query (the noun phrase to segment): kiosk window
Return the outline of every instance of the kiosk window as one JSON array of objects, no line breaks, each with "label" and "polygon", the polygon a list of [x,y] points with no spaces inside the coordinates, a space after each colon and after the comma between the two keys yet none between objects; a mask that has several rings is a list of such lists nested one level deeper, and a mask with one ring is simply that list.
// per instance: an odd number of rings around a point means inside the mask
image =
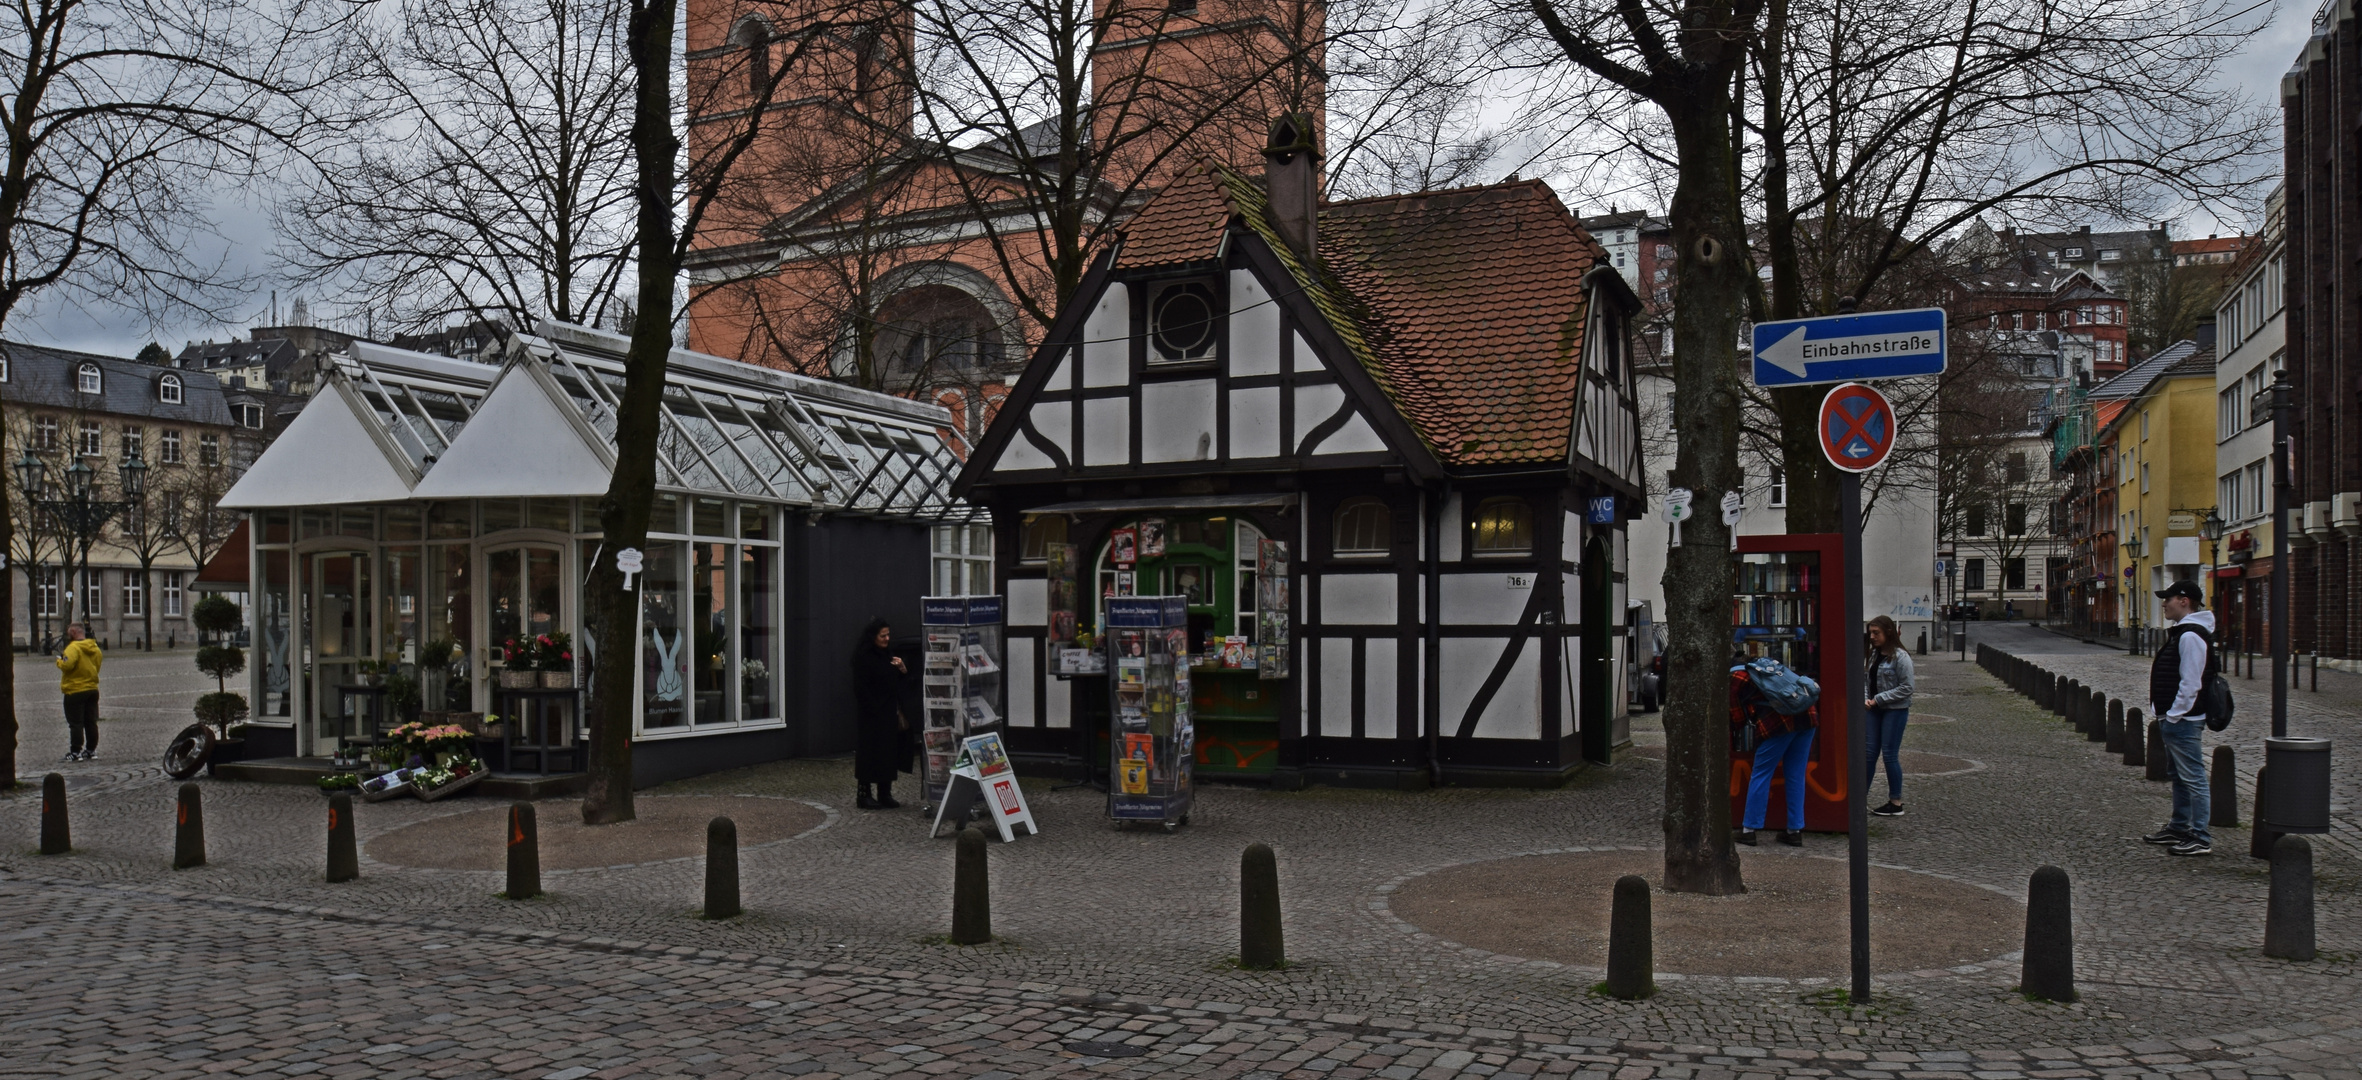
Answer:
[{"label": "kiosk window", "polygon": [[1471,549],[1475,555],[1486,556],[1529,555],[1532,550],[1532,522],[1530,509],[1524,500],[1512,497],[1496,497],[1483,500],[1470,521],[1473,532]]},{"label": "kiosk window", "polygon": [[1048,545],[1067,543],[1068,518],[1052,514],[1024,518],[1021,529],[1021,561],[1028,563],[1046,563]]},{"label": "kiosk window", "polygon": [[1368,557],[1387,555],[1391,545],[1391,514],[1383,500],[1370,497],[1348,499],[1337,511],[1333,539],[1334,554],[1341,557]]}]

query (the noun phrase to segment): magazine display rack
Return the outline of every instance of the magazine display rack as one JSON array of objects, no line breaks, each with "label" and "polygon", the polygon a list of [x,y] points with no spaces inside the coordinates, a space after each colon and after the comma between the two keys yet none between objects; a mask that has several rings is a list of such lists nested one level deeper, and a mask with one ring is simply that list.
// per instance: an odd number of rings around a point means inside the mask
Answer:
[{"label": "magazine display rack", "polygon": [[[1845,707],[1846,679],[1842,623],[1844,572],[1842,538],[1834,534],[1740,536],[1733,560],[1733,651],[1776,659],[1797,672],[1817,680],[1822,688],[1816,736],[1806,775],[1805,830],[1844,832],[1848,825],[1849,772],[1844,751],[1851,710]],[[1752,761],[1734,758],[1730,769],[1733,821],[1742,821]],[[1796,828],[1785,822],[1785,776],[1773,780],[1766,828]]]},{"label": "magazine display rack", "polygon": [[924,666],[922,671],[924,800],[931,807],[943,798],[965,737],[1000,730],[1005,708],[1003,602],[1000,596],[922,597],[922,631],[924,642]]},{"label": "magazine display rack", "polygon": [[1187,598],[1183,596],[1137,597],[1107,597],[1105,645],[1111,695],[1109,815],[1115,822],[1150,822],[1169,829],[1189,821],[1195,741],[1190,674]]}]

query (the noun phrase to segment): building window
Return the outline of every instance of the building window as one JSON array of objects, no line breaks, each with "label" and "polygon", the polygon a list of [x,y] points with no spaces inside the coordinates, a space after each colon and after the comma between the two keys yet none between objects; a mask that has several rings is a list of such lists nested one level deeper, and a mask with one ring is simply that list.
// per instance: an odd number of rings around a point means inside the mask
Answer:
[{"label": "building window", "polygon": [[2245,505],[2242,496],[2243,471],[2235,470],[2218,478],[2218,507],[2223,508],[2224,516],[2230,520],[2239,520]]},{"label": "building window", "polygon": [[103,605],[102,570],[95,568],[88,570],[81,580],[82,587],[79,594],[75,599],[85,605],[82,614],[91,617],[103,617],[106,613]]},{"label": "building window", "polygon": [[218,435],[212,434],[201,434],[200,439],[200,464],[207,466],[215,466],[220,464],[220,440]]},{"label": "building window", "polygon": [[2140,490],[2143,494],[2149,492],[2151,487],[2150,474],[2150,463],[2144,462],[2139,466]]},{"label": "building window", "polygon": [[183,615],[184,590],[183,585],[183,571],[167,571],[162,575],[161,588],[162,614],[168,617],[178,617]]},{"label": "building window", "polygon": [[1966,509],[1966,526],[1965,535],[1972,537],[1979,537],[1987,534],[1987,511],[1983,505],[1972,505]]},{"label": "building window", "polygon": [[2005,474],[2007,482],[2013,484],[2022,484],[2028,482],[2030,474],[2029,462],[2025,452],[2020,451],[2008,453],[2005,463]]},{"label": "building window", "polygon": [[1786,487],[1784,470],[1779,468],[1771,468],[1766,505],[1772,508],[1783,508],[1786,504]]},{"label": "building window", "polygon": [[932,527],[932,596],[992,595],[992,531],[989,525],[972,524]]},{"label": "building window", "polygon": [[1965,559],[1963,571],[1963,588],[1967,590],[1980,590],[1986,587],[1984,558],[1972,558]]},{"label": "building window", "polygon": [[9,358],[4,352],[0,352],[0,383],[4,383],[9,381]]},{"label": "building window", "polygon": [[1391,549],[1391,512],[1383,501],[1372,496],[1346,500],[1334,515],[1333,553],[1342,557],[1369,557],[1386,555]]},{"label": "building window", "polygon": [[1473,553],[1480,556],[1529,555],[1533,548],[1531,510],[1523,499],[1512,497],[1492,497],[1481,502],[1471,520]]},{"label": "building window", "polygon": [[1068,519],[1062,515],[1051,514],[1026,517],[1021,523],[1020,560],[1026,563],[1046,563],[1048,545],[1068,543]]},{"label": "building window", "polygon": [[158,459],[161,464],[179,464],[183,462],[182,445],[182,433],[177,430],[166,429],[160,433]]},{"label": "building window", "polygon": [[102,455],[102,429],[98,422],[89,420],[79,421],[78,454],[87,457],[97,457]]},{"label": "building window", "polygon": [[136,426],[126,426],[121,433],[121,456],[126,460],[137,457],[144,458],[144,430]]},{"label": "building window", "polygon": [[2249,501],[2248,507],[2250,516],[2261,516],[2270,512],[2271,490],[2265,479],[2267,467],[2265,462],[2260,461],[2247,466],[2245,487],[2248,493]]},{"label": "building window", "polygon": [[184,393],[182,381],[177,375],[163,375],[159,381],[158,386],[159,399],[165,404],[181,404],[184,400]]},{"label": "building window", "polygon": [[59,447],[59,424],[57,418],[50,416],[40,416],[35,419],[33,435],[33,449],[42,451],[55,452]]},{"label": "building window", "polygon": [[1152,347],[1150,360],[1163,362],[1183,362],[1205,360],[1213,355],[1217,337],[1215,296],[1208,286],[1198,281],[1165,285],[1157,291],[1150,307],[1149,332]]},{"label": "building window", "polygon": [[2003,586],[2005,590],[2021,591],[2026,588],[2025,572],[2026,568],[2026,560],[2022,557],[2010,557],[2003,560]]},{"label": "building window", "polygon": [[122,598],[122,614],[128,617],[144,617],[146,613],[144,585],[140,581],[140,574],[135,571],[125,571],[123,575]]},{"label": "building window", "polygon": [[102,394],[103,390],[103,377],[100,369],[95,363],[84,363],[79,366],[77,373],[77,387],[80,393],[92,395]]},{"label": "building window", "polygon": [[2020,503],[2010,503],[2005,508],[2004,527],[2008,536],[2022,536],[2026,533],[2027,505]]},{"label": "building window", "polygon": [[2150,430],[2150,412],[2145,410],[2141,413],[2140,420],[2140,438],[2144,441],[2149,438]]},{"label": "building window", "polygon": [[[238,406],[239,420],[241,426],[254,430],[261,430],[264,426],[264,411],[261,405],[255,404],[242,404]],[[980,430],[973,427],[971,430]]]},{"label": "building window", "polygon": [[59,614],[59,569],[52,567],[38,567],[35,573],[35,615],[54,617]]},{"label": "building window", "polygon": [[2070,260],[2079,260],[2084,258],[2085,250],[2080,247],[2070,247],[2065,249],[2063,254],[2065,259]]},{"label": "building window", "polygon": [[2242,432],[2246,409],[2246,402],[2241,387],[2235,386],[2218,394],[2218,441],[2226,441]]}]

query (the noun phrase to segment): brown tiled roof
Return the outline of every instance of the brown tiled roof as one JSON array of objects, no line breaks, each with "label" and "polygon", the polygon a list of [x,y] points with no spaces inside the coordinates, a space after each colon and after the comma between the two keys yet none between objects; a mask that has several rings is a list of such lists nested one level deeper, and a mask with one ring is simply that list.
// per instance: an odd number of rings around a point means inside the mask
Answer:
[{"label": "brown tiled roof", "polygon": [[1319,220],[1321,268],[1302,267],[1268,223],[1263,192],[1255,182],[1221,167],[1199,166],[1159,194],[1129,223],[1118,269],[1207,260],[1215,256],[1223,223],[1234,214],[1265,239],[1430,450],[1448,465],[1487,465],[1564,461],[1569,454],[1587,309],[1583,278],[1606,254],[1544,183],[1535,181],[1326,204]]}]

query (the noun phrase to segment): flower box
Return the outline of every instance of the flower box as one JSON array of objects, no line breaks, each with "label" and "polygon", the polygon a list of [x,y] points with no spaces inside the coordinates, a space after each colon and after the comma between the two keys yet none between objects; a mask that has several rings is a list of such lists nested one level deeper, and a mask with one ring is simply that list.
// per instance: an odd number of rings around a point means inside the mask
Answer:
[{"label": "flower box", "polygon": [[540,686],[545,689],[572,689],[574,685],[574,673],[570,671],[544,671],[540,673]]},{"label": "flower box", "polygon": [[544,673],[532,670],[522,670],[502,669],[497,674],[498,685],[504,689],[532,689],[540,686],[540,678]]},{"label": "flower box", "polygon": [[456,794],[469,788],[480,782],[489,774],[489,770],[479,766],[463,776],[454,776],[443,784],[430,788],[421,784],[413,784],[412,791],[419,800],[432,802]]},{"label": "flower box", "polygon": [[404,768],[390,771],[363,781],[358,790],[362,798],[368,802],[378,802],[411,792],[414,776],[423,770],[412,768]]}]

